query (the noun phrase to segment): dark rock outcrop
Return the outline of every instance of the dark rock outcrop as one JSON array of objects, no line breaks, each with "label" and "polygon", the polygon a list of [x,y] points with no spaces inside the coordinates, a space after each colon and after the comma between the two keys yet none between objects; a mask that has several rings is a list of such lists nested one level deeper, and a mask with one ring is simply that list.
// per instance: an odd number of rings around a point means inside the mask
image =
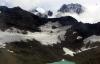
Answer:
[{"label": "dark rock outcrop", "polygon": [[67,4],[61,5],[63,6],[59,9],[61,10],[57,10],[60,12],[67,13],[75,13],[80,14],[84,11],[83,6],[77,3],[76,4],[72,3],[71,4]]}]

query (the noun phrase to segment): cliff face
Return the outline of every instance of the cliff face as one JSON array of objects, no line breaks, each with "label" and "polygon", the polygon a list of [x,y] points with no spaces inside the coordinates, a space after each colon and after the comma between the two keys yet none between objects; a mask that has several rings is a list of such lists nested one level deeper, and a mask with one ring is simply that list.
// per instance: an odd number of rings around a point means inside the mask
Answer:
[{"label": "cliff face", "polygon": [[[2,6],[0,8],[1,13],[0,14],[0,33],[1,33],[0,37],[1,55],[3,56],[5,52],[9,53],[9,57],[5,57],[8,58],[5,60],[9,61],[9,58],[15,59],[13,64],[17,63],[18,64],[44,64],[49,63],[63,59],[71,60],[82,64],[91,63],[89,59],[93,60],[93,58],[97,59],[96,61],[97,63],[98,64],[99,61],[97,61],[98,59],[96,56],[96,55],[92,54],[95,50],[98,55],[99,55],[99,50],[98,52],[99,46],[99,39],[100,31],[99,26],[100,28],[100,23],[92,24],[82,23],[77,21],[77,20],[70,16],[63,17],[57,18],[42,18],[24,10],[18,7],[13,8],[9,8]],[[87,57],[87,59],[83,59],[83,57],[84,55],[84,58]],[[91,58],[89,55],[89,54],[93,56]],[[93,61],[94,63],[95,64],[95,61]],[[78,60],[81,59],[80,61]],[[3,50],[5,51],[2,51]],[[85,62],[82,62],[83,61]]]}]

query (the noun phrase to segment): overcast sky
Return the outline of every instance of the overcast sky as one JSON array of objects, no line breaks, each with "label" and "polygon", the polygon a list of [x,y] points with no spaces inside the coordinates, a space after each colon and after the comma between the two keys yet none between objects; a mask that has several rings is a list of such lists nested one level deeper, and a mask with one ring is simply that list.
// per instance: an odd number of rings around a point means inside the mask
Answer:
[{"label": "overcast sky", "polygon": [[45,9],[49,9],[53,10],[58,9],[61,5],[67,3],[65,4],[72,3],[78,3],[82,4],[86,6],[87,4],[88,6],[91,5],[89,6],[94,5],[92,6],[100,5],[100,0],[0,0],[0,5],[3,5],[11,7],[18,6],[22,7],[24,9],[28,10],[34,7],[41,7]]},{"label": "overcast sky", "polygon": [[85,14],[87,15],[86,18],[87,18],[86,21],[88,19],[87,16],[90,16],[90,20],[88,21],[94,22],[95,21],[99,21],[100,19],[100,0],[0,0],[0,5],[11,7],[19,6],[24,9],[27,10],[29,10],[36,7],[40,7],[46,10],[50,10],[49,9],[53,11],[58,10],[61,6],[61,5],[65,4],[74,3],[79,3],[85,7],[87,8],[87,12],[89,12]]}]

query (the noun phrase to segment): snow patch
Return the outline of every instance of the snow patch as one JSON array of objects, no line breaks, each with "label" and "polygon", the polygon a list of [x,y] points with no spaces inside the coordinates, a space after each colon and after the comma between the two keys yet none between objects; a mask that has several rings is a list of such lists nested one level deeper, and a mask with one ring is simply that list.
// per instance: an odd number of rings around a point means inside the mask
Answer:
[{"label": "snow patch", "polygon": [[65,53],[65,55],[75,56],[73,55],[76,53],[71,50],[67,48],[63,47],[63,49]]},{"label": "snow patch", "polygon": [[77,37],[78,40],[83,38],[80,36]]},{"label": "snow patch", "polygon": [[7,49],[8,52],[13,53],[14,53],[14,51],[8,50]]},{"label": "snow patch", "polygon": [[89,48],[91,47],[88,48],[82,47],[81,50],[84,51],[88,50],[99,47],[97,46],[93,47]]},{"label": "snow patch", "polygon": [[26,33],[24,32],[26,31],[18,29],[13,27],[9,27],[11,28],[5,30],[5,32],[16,33],[24,33],[22,32]]},{"label": "snow patch", "polygon": [[76,34],[78,32],[73,32],[73,34]]},{"label": "snow patch", "polygon": [[40,8],[36,8],[37,11],[43,14],[46,12],[45,10],[39,7]]},{"label": "snow patch", "polygon": [[99,46],[94,46],[96,47],[90,47],[92,48],[88,47],[89,48],[82,47],[80,51],[79,49],[76,53],[80,53],[84,51],[90,50],[98,47]]},{"label": "snow patch", "polygon": [[4,32],[0,31],[0,47],[1,47],[5,46],[5,42],[6,43],[17,41],[21,41],[21,40],[25,41],[27,39],[31,39],[27,37],[29,37],[29,36],[22,34],[16,33]]},{"label": "snow patch", "polygon": [[85,39],[84,40],[84,44],[87,44],[89,41],[91,45],[93,42],[98,42],[99,41],[100,43],[100,36],[93,35]]},{"label": "snow patch", "polygon": [[[46,45],[51,45],[59,43],[61,43],[61,41],[65,40],[65,34],[67,30],[68,29],[72,27],[70,26],[62,26],[58,23],[57,22],[53,23],[52,22],[48,22],[48,23],[39,27],[41,31],[42,32],[31,32],[27,31],[27,34],[18,33],[15,31],[19,31],[18,30],[14,28],[14,30],[10,31],[9,29],[3,32],[4,31],[0,31],[0,46],[3,47],[7,44],[4,43],[8,43],[16,41],[22,41],[20,40],[25,41],[28,39],[31,40],[35,39],[41,43],[41,44]],[[55,28],[52,28],[52,26],[55,26]]]},{"label": "snow patch", "polygon": [[92,48],[88,47],[88,48],[83,47],[79,50],[75,51],[75,52],[67,48],[63,47],[63,49],[65,53],[65,55],[75,56],[73,55],[76,54],[80,53],[84,51],[90,50],[98,47],[99,46],[94,46],[96,47],[90,47]]},{"label": "snow patch", "polygon": [[[57,22],[51,23],[53,22],[48,22],[48,23],[39,27],[41,31],[42,32],[38,32],[32,33],[28,32],[29,35],[27,36],[30,36],[37,40],[41,42],[41,44],[46,45],[50,45],[54,44],[61,43],[61,41],[65,40],[65,34],[67,30],[68,29],[72,27],[70,26],[60,26],[62,25]],[[55,28],[53,28],[54,25]]]}]

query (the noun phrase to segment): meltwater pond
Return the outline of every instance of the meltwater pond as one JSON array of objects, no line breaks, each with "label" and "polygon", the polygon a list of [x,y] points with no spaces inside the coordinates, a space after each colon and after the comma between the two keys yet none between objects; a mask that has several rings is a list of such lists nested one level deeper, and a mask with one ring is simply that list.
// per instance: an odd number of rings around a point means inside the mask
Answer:
[{"label": "meltwater pond", "polygon": [[64,60],[62,61],[51,63],[48,64],[75,64],[75,62],[67,61],[68,60]]}]

